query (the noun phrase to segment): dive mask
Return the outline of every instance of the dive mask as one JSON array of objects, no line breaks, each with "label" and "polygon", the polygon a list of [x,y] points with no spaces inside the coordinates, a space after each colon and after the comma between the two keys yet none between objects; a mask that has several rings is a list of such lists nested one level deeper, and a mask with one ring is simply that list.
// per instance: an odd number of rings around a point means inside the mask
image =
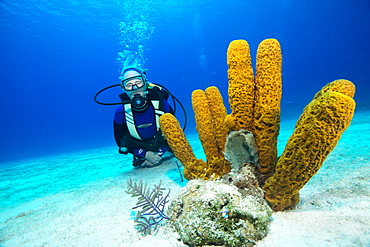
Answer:
[{"label": "dive mask", "polygon": [[146,83],[141,75],[132,77],[122,80],[121,87],[123,90],[128,91],[132,91],[143,88],[146,84]]}]

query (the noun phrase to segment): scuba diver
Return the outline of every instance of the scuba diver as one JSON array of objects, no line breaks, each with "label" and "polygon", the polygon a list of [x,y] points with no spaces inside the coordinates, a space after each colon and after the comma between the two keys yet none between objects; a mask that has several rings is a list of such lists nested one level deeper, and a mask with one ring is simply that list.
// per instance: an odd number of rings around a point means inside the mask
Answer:
[{"label": "scuba diver", "polygon": [[[175,115],[176,109],[176,101],[181,107],[184,114],[184,123],[183,130],[185,130],[187,123],[187,115],[184,107],[180,101],[166,88],[159,84],[153,84],[147,80],[145,71],[132,66],[123,70],[120,78],[122,83],[112,85],[104,88],[96,93],[94,97],[95,102],[101,105],[119,105],[116,110],[114,116],[114,124],[113,122],[115,140],[120,154],[126,154],[131,153],[133,156],[133,167],[151,167],[159,164],[162,159],[163,154],[167,152],[172,152],[160,129],[159,121],[159,117],[165,113],[170,113]],[[119,86],[124,92],[119,95],[120,102],[109,103],[98,101],[97,97],[103,92],[111,88]],[[173,107],[169,104],[169,96],[172,99]]]},{"label": "scuba diver", "polygon": [[169,93],[159,86],[152,84],[147,81],[145,71],[135,68],[128,68],[123,71],[122,76],[121,89],[125,92],[119,95],[122,102],[117,108],[114,115],[114,135],[116,143],[119,148],[119,154],[133,154],[133,167],[149,167],[157,165],[162,159],[163,154],[168,151],[172,152],[161,132],[159,124],[159,117],[165,113],[169,113],[174,114],[174,111],[168,101]]}]

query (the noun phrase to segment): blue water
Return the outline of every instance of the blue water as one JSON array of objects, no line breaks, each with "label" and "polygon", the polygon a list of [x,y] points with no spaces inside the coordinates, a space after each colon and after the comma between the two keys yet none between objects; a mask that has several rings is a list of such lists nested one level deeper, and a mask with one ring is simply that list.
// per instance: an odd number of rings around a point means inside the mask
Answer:
[{"label": "blue water", "polygon": [[[1,106],[0,141],[0,162],[36,157],[84,149],[114,146],[112,119],[115,107],[101,106],[94,103],[93,96],[99,89],[119,82],[119,66],[116,61],[118,52],[122,50],[120,42],[124,39],[132,45],[143,43],[145,47],[145,66],[148,70],[149,80],[165,85],[180,99],[187,109],[189,121],[187,132],[195,132],[190,100],[191,91],[213,85],[220,88],[225,100],[227,96],[226,52],[229,42],[235,39],[244,39],[249,42],[253,58],[258,45],[263,39],[273,37],[280,41],[283,53],[283,88],[282,119],[297,118],[305,106],[322,86],[336,79],[344,78],[353,81],[357,87],[356,100],[358,109],[369,109],[370,48],[368,41],[370,37],[370,2],[366,0],[340,0],[312,1],[276,0],[224,1],[217,0],[157,1],[152,0],[82,1],[69,0],[61,1],[30,0],[26,1],[2,0],[0,4],[0,67],[1,79],[0,102]],[[118,27],[121,22],[132,22],[137,19],[151,27],[152,32],[139,37],[122,37]],[[102,98],[115,101],[120,90],[113,89]]]}]

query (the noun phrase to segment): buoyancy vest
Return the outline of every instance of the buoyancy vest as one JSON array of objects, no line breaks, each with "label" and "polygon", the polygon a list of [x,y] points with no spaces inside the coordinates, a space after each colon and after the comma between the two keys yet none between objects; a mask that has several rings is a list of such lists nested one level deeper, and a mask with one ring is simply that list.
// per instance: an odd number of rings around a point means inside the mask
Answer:
[{"label": "buoyancy vest", "polygon": [[[154,86],[155,87],[148,88],[148,95],[147,93],[148,100],[148,104],[152,104],[155,112],[155,120],[157,135],[160,129],[159,120],[160,116],[165,113],[164,108],[164,100],[167,100],[169,96],[168,93]],[[121,98],[124,110],[126,123],[129,132],[131,136],[137,140],[142,140],[138,132],[137,125],[135,124],[135,120],[133,111],[130,99],[126,93],[124,93],[118,96]]]}]

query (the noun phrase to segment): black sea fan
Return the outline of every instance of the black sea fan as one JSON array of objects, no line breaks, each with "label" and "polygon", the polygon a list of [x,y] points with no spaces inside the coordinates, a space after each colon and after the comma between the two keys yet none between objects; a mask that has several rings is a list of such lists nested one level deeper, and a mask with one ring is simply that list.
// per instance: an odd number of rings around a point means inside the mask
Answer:
[{"label": "black sea fan", "polygon": [[143,184],[141,179],[138,183],[130,178],[127,183],[129,190],[125,191],[133,197],[138,197],[138,201],[135,207],[134,206],[132,210],[142,208],[137,213],[135,221],[136,225],[135,226],[140,233],[144,235],[151,234],[152,230],[155,231],[159,223],[164,219],[169,219],[164,212],[165,206],[168,201],[168,197],[170,192],[170,188],[167,194],[163,197],[163,192],[166,188],[161,188],[161,180],[159,185],[154,185],[154,189],[147,189],[147,183]]}]

